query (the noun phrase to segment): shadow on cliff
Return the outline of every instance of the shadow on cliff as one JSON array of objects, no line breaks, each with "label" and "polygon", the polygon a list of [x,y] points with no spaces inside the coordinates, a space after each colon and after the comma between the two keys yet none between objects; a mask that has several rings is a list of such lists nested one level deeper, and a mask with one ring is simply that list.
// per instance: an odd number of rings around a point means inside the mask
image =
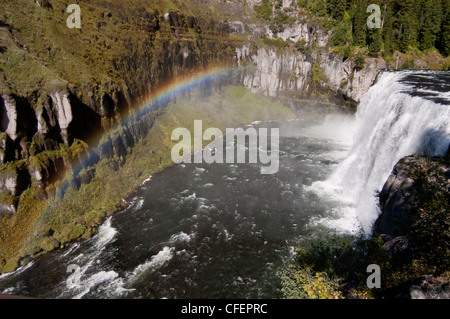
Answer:
[{"label": "shadow on cliff", "polygon": [[70,138],[69,143],[72,144],[75,138],[86,142],[90,145],[95,141],[92,139],[99,135],[103,135],[105,132],[101,124],[101,116],[71,94],[69,96],[70,104],[72,108],[73,119],[69,126],[69,136]]}]

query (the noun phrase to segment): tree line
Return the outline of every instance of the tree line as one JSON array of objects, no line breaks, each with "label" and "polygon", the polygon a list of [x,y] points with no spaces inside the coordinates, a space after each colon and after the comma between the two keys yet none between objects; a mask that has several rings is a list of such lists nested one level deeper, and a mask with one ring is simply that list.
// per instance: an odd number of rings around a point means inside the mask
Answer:
[{"label": "tree line", "polygon": [[[423,51],[435,48],[444,56],[448,56],[450,52],[450,0],[298,0],[298,5],[318,17],[323,17],[326,21],[326,25],[334,31],[330,40],[333,46],[350,46],[367,47],[370,56],[377,56],[383,52],[387,56],[397,50],[404,53],[408,51],[410,47],[416,48]],[[380,6],[381,12],[381,28],[368,29],[367,20],[370,14],[366,8],[371,4],[376,4]]]}]

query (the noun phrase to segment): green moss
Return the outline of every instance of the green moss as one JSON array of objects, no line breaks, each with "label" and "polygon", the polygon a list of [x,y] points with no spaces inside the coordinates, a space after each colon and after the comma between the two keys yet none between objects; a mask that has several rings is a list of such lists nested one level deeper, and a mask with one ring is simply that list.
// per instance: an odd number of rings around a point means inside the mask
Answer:
[{"label": "green moss", "polygon": [[313,65],[312,64],[312,69],[308,79],[308,81],[312,88],[312,95],[315,96],[319,94],[324,91],[325,88],[329,88],[328,81],[326,76],[321,66],[320,65],[319,61],[315,61]]},{"label": "green moss", "polygon": [[266,38],[267,39],[263,39],[263,43],[268,46],[277,48],[282,49],[290,47],[290,43],[280,38],[276,39],[272,39]]},{"label": "green moss", "polygon": [[18,198],[17,197],[12,195],[8,189],[5,189],[0,196],[0,202],[1,204],[5,204],[9,206],[11,205],[15,206],[17,202]]},{"label": "green moss", "polygon": [[[217,31],[211,23],[211,19],[221,20],[222,10],[214,10],[218,3],[209,7],[183,0],[161,0],[157,1],[135,0],[128,1],[126,5],[121,0],[113,0],[106,2],[96,0],[80,4],[83,20],[81,29],[69,29],[66,25],[66,4],[58,1],[52,3],[52,9],[40,8],[34,1],[28,0],[20,3],[12,0],[6,0],[1,3],[5,13],[1,20],[8,27],[0,27],[0,41],[6,50],[0,54],[2,65],[0,73],[0,88],[2,93],[13,91],[20,96],[38,100],[36,105],[41,107],[44,98],[54,91],[74,87],[77,96],[86,104],[94,106],[91,97],[99,103],[104,93],[111,94],[125,87],[137,97],[145,94],[148,87],[168,76],[179,66],[175,63],[180,55],[180,48],[188,48],[191,55],[195,55],[197,65],[205,65],[209,62],[217,62],[234,54],[234,49],[226,50],[239,40]],[[178,15],[180,22],[186,24],[187,16],[196,17],[199,21],[193,29],[181,25],[176,34],[164,18],[166,11]]]},{"label": "green moss", "polygon": [[3,273],[14,271],[19,265],[19,258],[12,258],[7,260],[2,270]]}]

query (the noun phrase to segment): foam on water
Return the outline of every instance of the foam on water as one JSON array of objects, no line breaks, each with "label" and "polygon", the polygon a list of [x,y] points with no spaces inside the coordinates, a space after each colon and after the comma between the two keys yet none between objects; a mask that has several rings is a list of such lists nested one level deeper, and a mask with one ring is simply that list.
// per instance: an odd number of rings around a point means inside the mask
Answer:
[{"label": "foam on water", "polygon": [[151,181],[152,177],[152,175],[149,176],[149,177],[142,182],[141,186],[145,185],[147,182]]},{"label": "foam on water", "polygon": [[[86,242],[92,244],[90,248],[79,254],[66,263],[68,265],[73,264],[79,266],[79,271],[71,275],[74,282],[79,284],[71,285],[64,289],[60,296],[62,297],[68,294],[72,295],[75,293],[74,298],[81,298],[89,292],[95,286],[102,282],[107,282],[115,278],[117,274],[112,278],[114,272],[98,272],[86,278],[86,274],[101,256],[104,251],[106,246],[114,240],[117,234],[117,230],[111,225],[111,217],[108,217],[98,230],[98,234],[91,238]],[[63,254],[60,259],[69,255],[79,248],[79,244],[76,244]],[[62,282],[62,286],[66,286],[66,282]]]},{"label": "foam on water", "polygon": [[180,232],[180,233],[172,235],[170,239],[169,238],[169,242],[174,242],[172,243],[179,242],[189,242],[194,236],[195,238],[195,233],[192,233],[189,235],[183,232]]},{"label": "foam on water", "polygon": [[84,296],[94,287],[100,284],[105,283],[109,283],[115,280],[119,276],[116,272],[112,271],[104,272],[106,271],[101,271],[97,273],[96,273],[88,278],[88,279],[82,281],[80,286],[84,289],[79,293],[72,298],[75,299],[80,299]]},{"label": "foam on water", "polygon": [[117,230],[113,227],[112,226],[111,221],[111,217],[110,217],[105,220],[105,221],[98,229],[98,234],[94,237],[96,241],[95,244],[96,248],[99,250],[103,249],[105,245],[109,243],[114,239],[117,234]]},{"label": "foam on water", "polygon": [[34,261],[32,261],[27,264],[27,265],[19,267],[19,268],[12,272],[4,273],[5,274],[0,274],[0,279],[3,279],[13,275],[17,275],[25,271],[31,267],[34,263]]},{"label": "foam on water", "polygon": [[164,248],[155,255],[150,258],[150,260],[149,260],[144,263],[139,265],[132,271],[132,275],[133,279],[134,280],[141,275],[146,272],[162,266],[165,263],[171,260],[173,256],[175,251],[175,247],[171,247],[165,246]]}]

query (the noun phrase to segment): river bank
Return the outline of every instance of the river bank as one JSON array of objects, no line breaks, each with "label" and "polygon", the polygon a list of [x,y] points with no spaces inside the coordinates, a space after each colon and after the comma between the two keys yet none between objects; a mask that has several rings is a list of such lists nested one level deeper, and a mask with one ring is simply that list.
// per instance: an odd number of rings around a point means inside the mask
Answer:
[{"label": "river bank", "polygon": [[[106,216],[110,215],[117,209],[120,202],[129,192],[137,187],[149,176],[171,165],[171,149],[175,143],[169,139],[173,129],[179,127],[193,128],[194,120],[202,119],[205,125],[222,128],[244,126],[256,120],[264,121],[296,116],[286,107],[249,92],[241,87],[229,87],[201,101],[179,99],[160,114],[145,139],[137,143],[132,149],[131,153],[120,166],[117,162],[123,161],[116,157],[100,161],[95,167],[94,178],[87,184],[81,185],[79,190],[68,188],[61,198],[57,193],[48,203],[37,199],[33,195],[38,189],[30,189],[28,199],[19,205],[21,214],[16,214],[8,219],[2,219],[2,249],[3,253],[2,272],[12,271],[21,264],[23,265],[39,255],[57,248],[64,247],[74,241],[91,237]],[[6,232],[13,224],[16,232]]]}]

